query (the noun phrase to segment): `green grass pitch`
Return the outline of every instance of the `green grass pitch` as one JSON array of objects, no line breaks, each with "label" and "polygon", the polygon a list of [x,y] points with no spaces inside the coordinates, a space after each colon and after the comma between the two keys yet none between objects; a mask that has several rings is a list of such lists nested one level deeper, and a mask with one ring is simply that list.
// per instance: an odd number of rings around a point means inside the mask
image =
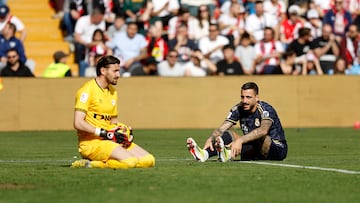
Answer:
[{"label": "green grass pitch", "polygon": [[[75,156],[79,157],[77,150],[77,138],[74,131],[28,132],[0,132],[0,203],[13,202],[98,202],[164,202],[168,203],[201,202],[242,202],[246,203],[261,202],[291,203],[296,202],[332,202],[341,203],[360,202],[360,130],[354,130],[350,128],[311,128],[307,129],[286,129],[289,151],[287,159],[281,162],[266,162],[294,166],[309,166],[321,168],[296,168],[274,165],[263,165],[239,162],[219,163],[214,160],[204,163],[195,162],[187,151],[185,144],[187,136],[193,136],[201,146],[210,133],[211,129],[195,130],[134,130],[135,142],[156,156],[156,167],[149,169],[116,170],[108,169],[70,169],[69,166]],[[343,169],[358,174],[350,174],[339,171],[332,171],[320,170],[328,168],[336,170]]]}]

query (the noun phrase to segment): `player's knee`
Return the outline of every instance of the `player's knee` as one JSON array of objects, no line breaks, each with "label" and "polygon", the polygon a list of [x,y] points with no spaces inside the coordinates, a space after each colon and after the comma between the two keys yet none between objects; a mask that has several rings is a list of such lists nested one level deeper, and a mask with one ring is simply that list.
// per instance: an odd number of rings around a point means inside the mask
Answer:
[{"label": "player's knee", "polygon": [[138,159],[139,160],[136,167],[141,168],[145,168],[154,167],[155,165],[155,157],[151,154],[149,154],[143,157]]},{"label": "player's knee", "polygon": [[138,160],[136,157],[131,157],[126,159],[125,159],[121,161],[123,163],[127,165],[127,168],[135,168],[137,165],[139,161]]}]

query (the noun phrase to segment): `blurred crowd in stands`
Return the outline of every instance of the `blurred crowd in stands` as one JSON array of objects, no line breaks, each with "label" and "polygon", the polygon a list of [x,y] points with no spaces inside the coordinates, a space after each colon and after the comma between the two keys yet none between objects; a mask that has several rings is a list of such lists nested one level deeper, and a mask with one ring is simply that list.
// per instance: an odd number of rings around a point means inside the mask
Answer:
[{"label": "blurred crowd in stands", "polygon": [[[53,17],[60,19],[59,29],[68,43],[79,71],[75,75],[66,64],[67,53],[60,51],[53,54],[54,61],[44,73],[43,77],[62,77],[76,75],[83,77],[96,77],[95,63],[100,57],[112,54],[121,60],[121,76],[126,77],[144,75],[156,75],[168,77],[201,77],[213,75],[264,75],[271,74],[294,75],[309,75],[360,74],[360,50],[359,46],[360,10],[360,0],[202,0],[50,0],[50,4],[55,13]],[[25,26],[10,10],[6,3],[0,1],[0,54],[2,67],[1,76],[15,75],[14,62],[9,58],[14,49],[17,56],[18,67],[25,67],[33,71],[34,62],[27,60],[22,44],[26,36]],[[26,71],[21,71],[22,74],[31,75]],[[14,35],[20,31],[19,38]]]}]

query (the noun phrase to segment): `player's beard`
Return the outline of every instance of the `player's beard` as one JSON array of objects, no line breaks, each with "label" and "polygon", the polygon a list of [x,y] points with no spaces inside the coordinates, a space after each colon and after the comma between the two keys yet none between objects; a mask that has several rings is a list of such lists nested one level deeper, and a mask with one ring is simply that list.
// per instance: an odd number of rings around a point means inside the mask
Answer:
[{"label": "player's beard", "polygon": [[115,76],[116,77],[106,77],[107,83],[113,85],[117,85],[117,80],[118,82],[119,77]]},{"label": "player's beard", "polygon": [[114,78],[110,83],[110,84],[115,85],[117,85],[118,77]]},{"label": "player's beard", "polygon": [[251,112],[254,108],[254,105],[250,104],[244,104],[243,102],[242,106],[243,110],[247,112]]}]

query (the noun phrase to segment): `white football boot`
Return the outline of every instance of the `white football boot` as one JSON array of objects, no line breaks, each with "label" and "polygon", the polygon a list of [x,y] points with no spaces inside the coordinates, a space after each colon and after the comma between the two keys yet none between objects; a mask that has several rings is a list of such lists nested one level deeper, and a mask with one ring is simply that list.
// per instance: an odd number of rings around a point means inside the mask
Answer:
[{"label": "white football boot", "polygon": [[218,157],[219,161],[224,162],[226,162],[230,160],[231,158],[230,154],[231,150],[230,150],[225,147],[223,139],[222,140],[221,136],[217,137],[214,145],[214,146],[218,153]]},{"label": "white football boot", "polygon": [[208,152],[206,150],[202,149],[198,146],[193,138],[187,138],[187,147],[189,151],[194,158],[196,160],[200,162],[205,162],[208,158]]}]

